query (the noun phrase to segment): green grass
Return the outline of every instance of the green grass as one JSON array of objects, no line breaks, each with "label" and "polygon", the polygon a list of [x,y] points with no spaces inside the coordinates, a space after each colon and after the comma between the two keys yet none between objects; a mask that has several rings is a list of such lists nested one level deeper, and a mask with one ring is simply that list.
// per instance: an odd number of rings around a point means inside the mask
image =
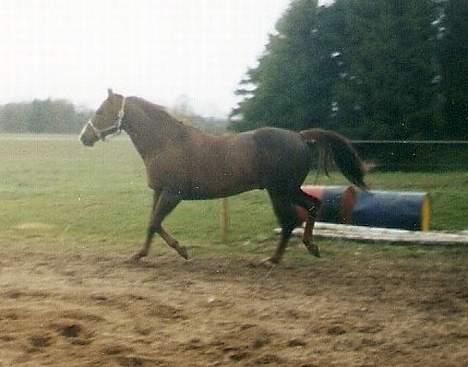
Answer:
[{"label": "green grass", "polygon": [[[94,149],[87,149],[80,145],[76,138],[59,137],[53,138],[18,137],[14,136],[0,136],[0,236],[3,240],[16,241],[31,239],[53,243],[101,243],[131,245],[135,246],[143,240],[151,204],[151,191],[147,188],[144,166],[128,139],[120,138],[107,143],[98,143]],[[231,225],[227,243],[222,243],[220,225],[221,200],[182,202],[164,223],[169,232],[183,243],[197,246],[208,251],[262,253],[271,253],[274,239],[272,228],[277,224],[266,194],[262,191],[253,191],[229,199]],[[370,173],[367,180],[374,189],[425,191],[430,192],[433,198],[433,228],[440,230],[463,230],[468,228],[465,215],[468,211],[468,172],[449,172],[445,173]],[[331,177],[320,177],[318,184],[347,184],[339,174]],[[307,182],[314,183],[315,177],[312,173]],[[360,244],[349,244],[353,252]],[[349,245],[342,241],[335,246]]]}]

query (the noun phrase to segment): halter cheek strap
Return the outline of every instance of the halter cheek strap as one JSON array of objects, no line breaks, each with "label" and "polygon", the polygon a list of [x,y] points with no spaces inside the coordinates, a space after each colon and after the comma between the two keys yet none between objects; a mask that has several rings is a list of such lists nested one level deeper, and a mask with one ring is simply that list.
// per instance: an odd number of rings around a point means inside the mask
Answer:
[{"label": "halter cheek strap", "polygon": [[84,127],[88,126],[90,126],[94,133],[99,139],[104,141],[107,136],[112,135],[110,134],[105,134],[110,131],[115,130],[115,132],[111,134],[114,136],[118,135],[121,133],[122,129],[122,123],[124,116],[124,111],[126,99],[127,98],[123,97],[121,107],[118,113],[116,122],[107,128],[101,129],[97,128],[93,123],[91,118]]}]

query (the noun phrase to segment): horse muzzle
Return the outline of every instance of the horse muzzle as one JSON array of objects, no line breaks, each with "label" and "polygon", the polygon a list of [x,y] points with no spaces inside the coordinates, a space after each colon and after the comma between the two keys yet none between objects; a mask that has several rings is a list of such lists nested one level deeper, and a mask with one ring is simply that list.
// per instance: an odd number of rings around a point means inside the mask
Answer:
[{"label": "horse muzzle", "polygon": [[88,147],[92,147],[99,139],[94,132],[87,123],[79,135],[79,141],[84,145]]},{"label": "horse muzzle", "polygon": [[87,139],[82,139],[84,138],[80,137],[80,141],[84,146],[89,147],[93,147],[95,142]]}]

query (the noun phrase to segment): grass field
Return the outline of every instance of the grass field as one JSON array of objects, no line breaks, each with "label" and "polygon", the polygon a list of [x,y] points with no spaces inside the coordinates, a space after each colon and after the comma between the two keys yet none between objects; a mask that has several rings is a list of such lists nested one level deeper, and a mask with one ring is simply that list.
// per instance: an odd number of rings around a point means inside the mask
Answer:
[{"label": "grass field", "polygon": [[[59,240],[63,243],[81,241],[133,244],[141,242],[144,236],[151,199],[151,192],[146,186],[143,164],[130,142],[125,138],[116,139],[108,143],[98,144],[92,149],[83,148],[74,137],[44,137],[4,135],[0,139],[0,195],[1,211],[0,232],[3,237],[11,238],[36,237],[52,241]],[[255,247],[272,238],[272,229],[276,224],[266,193],[262,191],[253,191],[230,199],[231,225],[227,244],[221,244],[220,223],[219,213],[221,204],[220,200],[184,202],[167,218],[166,227],[182,242],[202,247],[212,245],[214,252],[216,248],[227,251],[245,250],[245,244],[250,243]],[[426,173],[397,173],[370,173],[367,179],[373,189],[381,189],[431,192],[433,200],[433,215],[432,228],[438,230],[468,230],[466,219],[468,211],[468,172]],[[329,177],[319,177],[319,184],[347,184],[339,174]],[[313,182],[315,178],[312,172],[307,182]]]}]

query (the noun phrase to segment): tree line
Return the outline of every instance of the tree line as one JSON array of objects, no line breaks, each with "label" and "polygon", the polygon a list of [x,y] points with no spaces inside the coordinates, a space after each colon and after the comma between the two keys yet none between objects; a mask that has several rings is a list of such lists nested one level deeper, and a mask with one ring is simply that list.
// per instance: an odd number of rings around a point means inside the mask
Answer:
[{"label": "tree line", "polygon": [[192,126],[210,134],[221,135],[225,133],[228,125],[228,120],[225,118],[203,116],[196,112],[195,111],[191,104],[190,99],[187,95],[183,94],[177,97],[172,107],[168,108],[168,112],[174,117],[186,125]]},{"label": "tree line", "polygon": [[69,101],[61,99],[50,99],[42,100],[36,99],[31,102],[10,103],[0,106],[0,132],[9,133],[77,133],[92,114],[92,111],[86,108],[78,108]]},{"label": "tree line", "polygon": [[[92,115],[93,111],[85,107],[77,107],[72,103],[63,99],[52,99],[40,100],[36,99],[31,102],[11,103],[0,106],[0,133],[48,133],[75,134],[79,132],[85,123]],[[225,132],[228,120],[221,118],[201,116],[195,112],[190,105],[188,97],[183,96],[178,99],[173,107],[167,110],[175,117],[186,124],[196,127],[204,131],[215,134],[221,134]]]},{"label": "tree line", "polygon": [[331,128],[356,139],[468,139],[468,20],[468,0],[336,0],[332,5],[318,8],[316,0],[294,0],[276,24],[276,31],[271,35],[257,66],[249,69],[236,92],[241,101],[231,114],[231,129],[242,131],[268,125],[298,130],[315,127]]}]

